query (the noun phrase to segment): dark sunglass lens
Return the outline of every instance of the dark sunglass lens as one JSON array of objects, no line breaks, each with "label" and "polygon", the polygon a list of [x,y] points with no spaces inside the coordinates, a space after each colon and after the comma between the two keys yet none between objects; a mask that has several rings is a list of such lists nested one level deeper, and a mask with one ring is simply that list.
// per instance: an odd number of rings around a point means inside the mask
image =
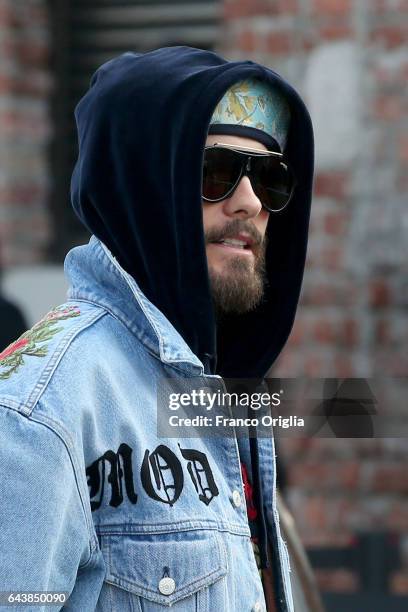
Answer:
[{"label": "dark sunglass lens", "polygon": [[290,198],[293,188],[293,179],[291,171],[285,163],[274,157],[266,157],[263,159],[258,157],[253,165],[252,179],[255,192],[263,205],[268,209],[272,211],[277,211],[283,208]]},{"label": "dark sunglass lens", "polygon": [[232,151],[225,149],[219,149],[215,148],[206,150],[204,156],[202,196],[210,200],[217,200],[227,195],[229,191],[233,188],[239,176],[240,170],[240,163],[236,154]]}]

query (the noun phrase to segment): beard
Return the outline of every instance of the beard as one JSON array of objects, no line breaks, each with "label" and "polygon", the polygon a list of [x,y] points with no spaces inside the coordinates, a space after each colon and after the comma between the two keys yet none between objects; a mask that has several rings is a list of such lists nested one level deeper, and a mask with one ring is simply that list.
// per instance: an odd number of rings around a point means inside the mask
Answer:
[{"label": "beard", "polygon": [[205,232],[205,240],[207,244],[236,236],[240,231],[248,233],[253,242],[251,246],[255,261],[245,256],[233,256],[229,254],[225,259],[222,272],[215,271],[209,264],[209,278],[214,307],[217,318],[221,318],[228,313],[241,314],[253,310],[259,305],[263,298],[266,282],[266,269],[265,258],[267,238],[265,234],[264,239],[252,224],[242,220],[237,219],[225,225],[222,229],[210,229]]}]

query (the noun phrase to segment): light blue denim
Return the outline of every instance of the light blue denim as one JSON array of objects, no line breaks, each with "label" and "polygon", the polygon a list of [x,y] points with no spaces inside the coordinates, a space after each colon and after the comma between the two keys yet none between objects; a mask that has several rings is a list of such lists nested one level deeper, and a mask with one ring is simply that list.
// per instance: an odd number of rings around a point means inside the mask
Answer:
[{"label": "light blue denim", "polygon": [[[247,612],[266,609],[263,591],[251,544],[240,467],[238,443],[236,437],[158,439],[156,429],[156,382],[159,377],[195,377],[203,375],[203,366],[166,318],[147,300],[137,285],[100,241],[93,236],[88,245],[74,248],[66,257],[65,268],[70,284],[67,303],[56,311],[57,322],[48,327],[53,333],[37,330],[30,353],[14,353],[22,357],[10,375],[10,356],[0,364],[0,396],[0,591],[67,591],[70,596],[63,609],[72,612],[160,612],[170,607],[176,612]],[[280,534],[275,492],[275,455],[273,439],[259,439],[259,457],[269,540],[279,553],[280,579],[283,589],[281,610],[293,611],[287,550]],[[214,485],[203,489],[202,472],[193,471],[197,465],[189,455],[192,448],[198,457],[207,458]],[[62,609],[54,606],[7,606],[0,609],[32,611]],[[248,442],[239,439],[242,456],[248,455]],[[242,504],[234,503],[233,491],[240,493]],[[178,498],[174,502],[177,486],[171,487],[172,478],[178,481]]]}]

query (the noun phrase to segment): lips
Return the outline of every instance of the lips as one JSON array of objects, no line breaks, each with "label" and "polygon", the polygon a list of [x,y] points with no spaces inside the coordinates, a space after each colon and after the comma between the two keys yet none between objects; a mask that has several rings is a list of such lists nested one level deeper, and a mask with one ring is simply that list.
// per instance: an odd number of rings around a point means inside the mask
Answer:
[{"label": "lips", "polygon": [[253,241],[249,235],[244,234],[240,234],[237,236],[225,238],[215,242],[215,244],[220,244],[233,248],[244,250],[252,250]]}]

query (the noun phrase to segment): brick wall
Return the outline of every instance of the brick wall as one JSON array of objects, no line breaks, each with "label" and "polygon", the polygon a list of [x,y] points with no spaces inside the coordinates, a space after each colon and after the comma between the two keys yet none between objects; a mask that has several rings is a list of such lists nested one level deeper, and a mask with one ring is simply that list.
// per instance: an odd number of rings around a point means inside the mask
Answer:
[{"label": "brick wall", "polygon": [[[408,174],[408,132],[403,120],[408,101],[403,95],[408,76],[407,37],[408,1],[401,0],[224,0],[224,29],[220,50],[231,59],[251,58],[273,68],[293,83],[303,96],[311,112],[316,136],[316,173],[307,267],[298,315],[289,341],[273,371],[276,376],[349,377],[408,376],[408,238],[407,178]],[[407,476],[408,446],[405,440],[289,439],[281,440],[281,450],[288,467],[288,498],[305,544],[326,546],[351,544],[358,531],[385,529],[401,535],[401,550],[408,549],[408,483]],[[320,572],[320,582],[323,588],[350,591],[358,589],[357,577],[346,570]],[[405,570],[392,577],[393,592],[408,592],[408,562],[405,554]]]},{"label": "brick wall", "polygon": [[48,239],[49,226],[46,206],[49,182],[46,151],[50,130],[48,115],[48,99],[50,91],[50,75],[47,65],[49,53],[49,37],[46,8],[46,0],[0,0],[0,249],[0,259],[4,267],[16,264],[32,263],[43,259]]},{"label": "brick wall", "polygon": [[[278,376],[404,376],[408,375],[407,326],[408,292],[408,254],[406,197],[408,170],[408,132],[402,122],[407,100],[401,95],[408,76],[407,51],[403,45],[407,24],[408,0],[224,0],[224,24],[219,50],[229,58],[251,58],[273,67],[297,87],[310,107],[316,134],[317,167],[307,266],[299,311],[290,340],[273,372]],[[49,171],[46,160],[50,130],[48,106],[51,83],[49,67],[49,32],[46,0],[0,0],[0,237],[1,257],[5,266],[44,260],[50,232],[46,204],[49,191]],[[408,551],[407,440],[281,440],[281,450],[288,466],[288,497],[302,536],[306,544],[343,545],[351,542],[358,530],[387,529],[402,535],[401,552]],[[355,575],[342,571],[320,574],[321,584],[345,591],[359,588]],[[394,592],[408,592],[408,554],[404,553],[405,569],[392,577]]]}]

